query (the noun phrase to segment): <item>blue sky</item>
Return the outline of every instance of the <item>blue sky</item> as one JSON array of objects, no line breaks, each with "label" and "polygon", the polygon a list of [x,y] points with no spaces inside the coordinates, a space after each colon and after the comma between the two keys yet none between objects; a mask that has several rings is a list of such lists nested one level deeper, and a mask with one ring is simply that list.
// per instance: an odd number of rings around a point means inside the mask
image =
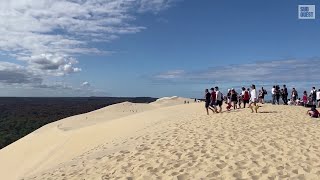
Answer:
[{"label": "blue sky", "polygon": [[[4,36],[0,37],[0,96],[149,96],[158,97],[174,95],[192,97],[201,97],[204,89],[217,85],[224,89],[235,87],[248,86],[252,83],[269,88],[275,83],[281,84],[286,83],[290,87],[294,86],[301,90],[308,90],[313,86],[320,88],[317,67],[320,63],[320,15],[316,12],[316,20],[298,20],[298,4],[313,4],[320,7],[319,1],[260,1],[246,0],[242,1],[182,0],[113,0],[109,1],[101,0],[99,4],[92,0],[82,1],[55,1],[47,0],[42,4],[35,0],[23,1],[15,0],[0,2],[2,27],[0,31]],[[67,14],[59,7],[69,7]]]}]

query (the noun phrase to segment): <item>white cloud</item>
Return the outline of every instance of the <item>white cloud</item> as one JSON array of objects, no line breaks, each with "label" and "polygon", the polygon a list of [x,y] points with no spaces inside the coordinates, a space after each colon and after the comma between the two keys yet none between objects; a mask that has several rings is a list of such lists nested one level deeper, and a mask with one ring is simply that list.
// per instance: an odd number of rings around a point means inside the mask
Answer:
[{"label": "white cloud", "polygon": [[259,62],[243,64],[233,65],[229,65],[218,67],[213,67],[196,71],[191,71],[177,70],[164,72],[153,76],[153,80],[158,81],[171,83],[172,79],[176,82],[196,82],[200,83],[205,82],[229,83],[258,82],[260,83],[271,82],[275,83],[280,82],[314,82],[319,80],[317,75],[319,70],[316,65],[320,64],[320,58],[313,58],[311,59],[303,59],[299,60],[295,59],[287,60],[277,60],[265,62]]},{"label": "white cloud", "polygon": [[28,69],[24,67],[13,63],[3,62],[0,61],[0,83],[9,84],[29,84],[34,83],[38,84],[42,82],[42,79],[37,76],[32,72],[28,70]]},{"label": "white cloud", "polygon": [[158,12],[172,6],[173,0],[71,0],[0,0],[0,53],[12,56],[18,60],[23,61],[24,66],[12,64],[0,63],[2,67],[0,81],[7,83],[21,83],[28,82],[35,78],[40,82],[45,76],[61,76],[82,71],[77,66],[78,62],[75,58],[82,54],[93,54],[108,53],[107,50],[100,50],[90,46],[94,42],[109,42],[124,34],[129,34],[141,32],[145,27],[132,24],[136,18],[137,12]]},{"label": "white cloud", "polygon": [[90,85],[90,83],[86,81],[82,83],[81,86],[85,87],[89,87]]},{"label": "white cloud", "polygon": [[183,70],[172,70],[162,73],[159,74],[155,76],[155,78],[160,79],[171,79],[182,78],[182,77],[185,73],[185,71]]},{"label": "white cloud", "polygon": [[140,0],[140,4],[139,9],[140,12],[145,12],[150,11],[154,13],[158,13],[158,12],[166,9],[170,7],[179,0]]}]

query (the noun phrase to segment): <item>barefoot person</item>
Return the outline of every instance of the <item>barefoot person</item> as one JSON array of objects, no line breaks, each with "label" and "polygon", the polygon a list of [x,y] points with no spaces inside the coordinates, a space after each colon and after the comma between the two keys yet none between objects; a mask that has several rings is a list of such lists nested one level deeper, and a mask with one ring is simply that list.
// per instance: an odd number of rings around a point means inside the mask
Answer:
[{"label": "barefoot person", "polygon": [[320,89],[316,92],[316,96],[318,107],[320,107]]},{"label": "barefoot person", "polygon": [[286,86],[287,85],[283,85],[283,95],[284,105],[288,105],[288,90]]},{"label": "barefoot person", "polygon": [[219,111],[217,112],[221,113],[222,111],[223,96],[218,87],[215,87],[216,97],[216,106],[219,106]]},{"label": "barefoot person", "polygon": [[242,94],[239,94],[238,97],[238,108],[241,109],[241,105],[243,101],[243,97]]},{"label": "barefoot person", "polygon": [[267,91],[262,87],[261,90],[262,93],[261,98],[260,100],[263,105],[265,102],[265,96],[267,95]]},{"label": "barefoot person", "polygon": [[316,88],[314,87],[312,87],[312,91],[311,89],[310,95],[312,99],[313,105],[316,105]]},{"label": "barefoot person", "polygon": [[246,104],[248,104],[250,99],[249,91],[246,90],[245,87],[242,87],[242,96],[244,107],[245,108],[246,108]]},{"label": "barefoot person", "polygon": [[257,98],[257,93],[256,88],[254,84],[252,84],[251,89],[250,96],[251,94],[250,100],[249,107],[252,111],[253,114],[254,110],[252,109],[255,109],[256,114],[257,112],[257,104],[256,106]]},{"label": "barefoot person", "polygon": [[211,98],[210,107],[213,108],[216,113],[217,113],[216,102],[216,93],[214,88],[209,89],[211,90]]},{"label": "barefoot person", "polygon": [[211,94],[210,94],[208,89],[206,89],[205,92],[205,106],[207,113],[208,116],[209,114],[209,109],[213,111],[214,113],[213,109],[211,109],[210,105],[211,99]]},{"label": "barefoot person", "polygon": [[234,110],[237,109],[238,97],[238,95],[236,91],[232,88],[231,93],[231,100]]},{"label": "barefoot person", "polygon": [[308,102],[308,98],[307,91],[304,91],[303,93],[303,97],[302,102],[303,100],[303,104],[306,108]]},{"label": "barefoot person", "polygon": [[298,93],[295,88],[292,89],[291,98],[294,103],[296,103],[296,101],[298,98]]}]

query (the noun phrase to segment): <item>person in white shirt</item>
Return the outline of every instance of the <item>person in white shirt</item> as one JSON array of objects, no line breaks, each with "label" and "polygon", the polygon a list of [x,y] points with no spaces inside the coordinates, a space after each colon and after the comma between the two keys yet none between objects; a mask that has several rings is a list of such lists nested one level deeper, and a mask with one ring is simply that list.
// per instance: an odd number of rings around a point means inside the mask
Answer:
[{"label": "person in white shirt", "polygon": [[[251,89],[250,96],[251,94],[250,100],[249,107],[252,111],[252,113],[254,112],[253,109],[254,107],[256,114],[257,112],[258,107],[256,103],[257,103],[257,93],[256,88],[254,84],[252,84]],[[252,105],[253,103],[253,107]]]},{"label": "person in white shirt", "polygon": [[220,92],[219,87],[215,87],[216,95],[216,106],[219,106],[219,113],[223,112],[222,111],[223,98],[223,94]]},{"label": "person in white shirt", "polygon": [[272,104],[275,104],[276,99],[275,88],[276,88],[274,85],[271,91],[272,95]]},{"label": "person in white shirt", "polygon": [[316,100],[317,98],[318,107],[320,107],[320,88],[316,93]]},{"label": "person in white shirt", "polygon": [[317,100],[315,99],[317,99],[316,96],[316,88],[314,87],[312,87],[312,89],[310,93],[311,97],[312,97],[313,105],[316,105]]}]

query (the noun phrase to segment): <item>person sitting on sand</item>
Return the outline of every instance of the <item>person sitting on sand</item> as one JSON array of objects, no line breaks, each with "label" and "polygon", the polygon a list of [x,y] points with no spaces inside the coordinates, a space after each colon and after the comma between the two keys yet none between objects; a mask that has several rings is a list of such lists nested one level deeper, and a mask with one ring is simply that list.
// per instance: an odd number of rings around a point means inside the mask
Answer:
[{"label": "person sitting on sand", "polygon": [[254,84],[252,84],[251,89],[252,89],[250,93],[251,95],[249,106],[249,107],[252,111],[253,114],[254,110],[252,109],[255,109],[256,114],[259,107],[256,103],[257,103],[257,95],[256,88]]},{"label": "person sitting on sand", "polygon": [[302,103],[301,98],[298,98],[296,101],[296,106],[298,106],[302,105],[303,101]]},{"label": "person sitting on sand", "polygon": [[210,94],[208,89],[206,89],[205,92],[205,106],[207,113],[208,116],[209,114],[209,109],[213,111],[214,113],[214,111],[210,106],[211,98],[211,94]]},{"label": "person sitting on sand", "polygon": [[315,106],[312,106],[310,110],[307,111],[307,113],[310,117],[315,118],[319,118],[320,117],[320,113],[319,112],[316,108]]}]

